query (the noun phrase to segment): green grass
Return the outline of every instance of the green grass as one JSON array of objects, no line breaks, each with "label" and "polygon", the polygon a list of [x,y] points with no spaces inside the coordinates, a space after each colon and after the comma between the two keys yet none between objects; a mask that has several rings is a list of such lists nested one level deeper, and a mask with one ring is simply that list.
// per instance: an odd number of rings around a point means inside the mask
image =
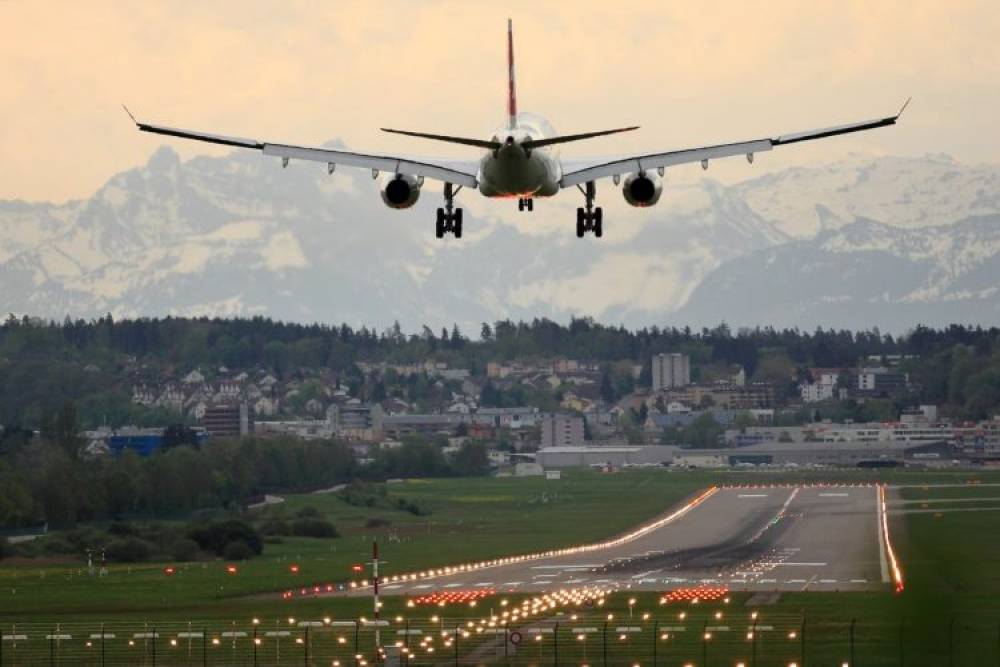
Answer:
[{"label": "green grass", "polygon": [[[791,473],[721,473],[639,470],[609,476],[590,471],[569,471],[558,481],[530,478],[417,480],[388,485],[388,504],[400,497],[430,511],[425,517],[386,507],[354,507],[331,495],[291,496],[282,506],[265,511],[289,514],[311,505],[336,524],[343,536],[333,540],[286,538],[283,544],[268,544],[263,556],[241,565],[238,576],[226,575],[222,561],[181,565],[173,578],[164,576],[161,564],[114,568],[103,580],[85,574],[79,565],[0,565],[0,622],[6,630],[10,623],[153,621],[161,624],[193,622],[246,624],[255,615],[271,625],[287,618],[357,618],[371,608],[367,599],[309,598],[284,601],[270,592],[308,583],[351,579],[350,565],[369,559],[371,538],[378,537],[386,574],[507,554],[524,553],[603,539],[659,514],[683,498],[710,484],[883,480],[912,486],[898,491],[898,497],[914,500],[1000,497],[997,489],[965,482],[1000,482],[1000,472],[806,471]],[[807,618],[807,664],[837,664],[846,659],[850,621],[856,619],[855,647],[860,665],[898,664],[901,638],[905,664],[948,664],[949,645],[957,647],[955,665],[998,664],[1000,606],[1000,512],[944,512],[940,515],[894,513],[916,505],[890,506],[892,535],[907,580],[904,593],[799,593],[782,595],[778,602],[757,610],[778,629],[760,637],[761,665],[796,659],[797,645],[785,636]],[[744,632],[717,633],[707,649],[722,665],[749,658]],[[747,595],[737,593],[726,608],[708,605],[687,608],[690,629],[710,620],[717,609],[745,623]],[[674,659],[700,665],[701,635],[690,630],[671,644]],[[653,634],[648,626],[642,650],[637,639],[615,640],[613,654],[650,662]],[[403,600],[387,597],[383,617],[404,616],[415,624],[428,624],[434,609],[407,609]],[[656,595],[639,595],[635,610],[653,614],[650,622],[667,623],[681,607],[660,607]],[[584,643],[588,645],[587,661],[596,665],[591,639],[581,643],[567,635],[560,656],[575,665],[583,662]],[[589,625],[602,621],[604,613],[627,614],[627,594],[617,594],[600,610],[580,611]],[[448,608],[448,618],[482,614],[497,598],[476,609]],[[373,517],[391,524],[374,530],[364,526]],[[929,505],[946,509],[977,504],[948,502]],[[523,664],[537,663],[537,654],[522,652]],[[543,642],[542,657],[550,662],[552,648]],[[298,576],[288,572],[293,561],[301,567]],[[964,485],[956,488],[934,488],[941,483]]]}]

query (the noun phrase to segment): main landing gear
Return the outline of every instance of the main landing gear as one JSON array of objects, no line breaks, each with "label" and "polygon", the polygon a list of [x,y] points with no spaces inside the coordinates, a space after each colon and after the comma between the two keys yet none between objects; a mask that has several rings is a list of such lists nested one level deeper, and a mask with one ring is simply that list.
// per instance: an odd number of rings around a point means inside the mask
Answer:
[{"label": "main landing gear", "polygon": [[461,185],[455,190],[452,183],[445,183],[444,188],[445,207],[437,209],[435,233],[437,238],[443,238],[444,234],[449,233],[453,233],[456,238],[462,238],[462,230],[463,212],[461,208],[454,208],[454,198],[462,188]]},{"label": "main landing gear", "polygon": [[597,238],[602,237],[603,231],[603,212],[601,207],[594,207],[594,201],[596,194],[596,187],[594,181],[588,181],[585,185],[585,189],[579,186],[577,186],[584,195],[586,199],[585,207],[577,209],[577,216],[576,233],[578,238],[582,238],[587,231],[592,231]]},{"label": "main landing gear", "polygon": [[530,212],[533,211],[533,199],[529,198],[518,198],[518,211],[524,211],[526,210]]}]

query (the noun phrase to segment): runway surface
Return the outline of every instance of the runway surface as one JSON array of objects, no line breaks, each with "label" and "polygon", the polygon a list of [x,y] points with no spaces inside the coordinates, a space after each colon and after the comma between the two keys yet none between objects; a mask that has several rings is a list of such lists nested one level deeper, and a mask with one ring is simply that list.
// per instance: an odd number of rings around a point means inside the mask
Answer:
[{"label": "runway surface", "polygon": [[664,591],[681,588],[711,587],[755,591],[788,591],[881,590],[890,586],[879,529],[878,490],[875,486],[786,486],[778,487],[721,488],[678,517],[636,537],[582,553],[546,557],[408,581],[384,581],[380,588],[381,594],[421,596],[436,592],[490,590],[501,592],[541,592],[578,587]]}]

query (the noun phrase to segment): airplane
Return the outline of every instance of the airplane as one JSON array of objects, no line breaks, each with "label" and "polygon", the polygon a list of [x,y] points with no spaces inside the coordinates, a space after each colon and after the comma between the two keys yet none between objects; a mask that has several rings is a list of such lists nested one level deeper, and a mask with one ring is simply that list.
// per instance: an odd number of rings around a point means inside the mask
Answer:
[{"label": "airplane", "polygon": [[382,201],[392,209],[408,209],[417,202],[426,177],[443,182],[444,205],[436,210],[436,238],[452,233],[457,239],[462,237],[463,210],[454,206],[456,195],[464,188],[476,189],[485,197],[517,200],[520,211],[533,211],[535,199],[550,197],[575,186],[584,196],[584,206],[577,209],[575,234],[581,239],[588,231],[600,238],[603,234],[603,210],[595,204],[597,180],[611,177],[615,186],[621,185],[625,201],[636,208],[656,205],[662,194],[665,168],[698,161],[705,170],[713,159],[743,155],[752,165],[755,154],[785,145],[893,125],[908,105],[909,98],[896,115],[827,128],[725,144],[585,161],[562,161],[552,148],[567,143],[637,130],[637,126],[567,135],[556,135],[544,118],[517,111],[512,20],[508,19],[507,44],[508,77],[506,126],[493,132],[488,140],[385,128],[382,132],[474,147],[486,151],[477,161],[417,158],[410,156],[380,155],[293,145],[192,131],[139,122],[126,107],[125,111],[141,131],[235,147],[257,149],[265,155],[279,157],[284,168],[293,159],[325,163],[331,176],[337,165],[370,169],[374,180],[384,173],[380,188]]}]

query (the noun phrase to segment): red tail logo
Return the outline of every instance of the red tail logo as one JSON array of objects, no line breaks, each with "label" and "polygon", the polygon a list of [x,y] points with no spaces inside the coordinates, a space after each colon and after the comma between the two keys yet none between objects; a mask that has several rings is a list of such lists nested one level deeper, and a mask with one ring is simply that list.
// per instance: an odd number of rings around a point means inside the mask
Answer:
[{"label": "red tail logo", "polygon": [[514,129],[516,123],[517,109],[515,83],[514,54],[513,48],[512,21],[508,18],[508,129]]}]

